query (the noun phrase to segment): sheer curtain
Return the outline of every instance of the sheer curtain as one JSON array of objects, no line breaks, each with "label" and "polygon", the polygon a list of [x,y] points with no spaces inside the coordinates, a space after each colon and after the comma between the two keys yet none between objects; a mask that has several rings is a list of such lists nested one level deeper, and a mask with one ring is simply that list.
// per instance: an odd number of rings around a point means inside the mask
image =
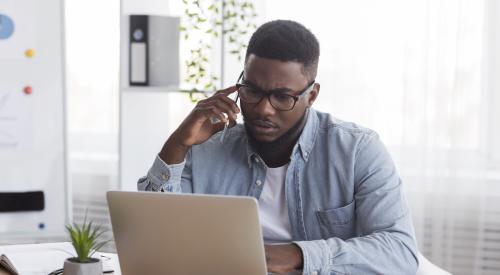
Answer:
[{"label": "sheer curtain", "polygon": [[500,165],[498,153],[492,155],[496,122],[500,122],[492,111],[500,102],[495,98],[492,86],[486,87],[485,82],[492,73],[485,64],[494,48],[489,41],[497,27],[491,24],[498,13],[491,10],[494,1],[468,0],[388,0],[374,1],[366,0],[344,1],[275,1],[262,2],[261,20],[292,19],[301,22],[316,34],[321,44],[321,53],[318,80],[321,85],[321,92],[315,106],[339,118],[356,122],[377,131],[392,153],[404,183],[411,209],[421,252],[434,263],[456,274],[500,274]]}]

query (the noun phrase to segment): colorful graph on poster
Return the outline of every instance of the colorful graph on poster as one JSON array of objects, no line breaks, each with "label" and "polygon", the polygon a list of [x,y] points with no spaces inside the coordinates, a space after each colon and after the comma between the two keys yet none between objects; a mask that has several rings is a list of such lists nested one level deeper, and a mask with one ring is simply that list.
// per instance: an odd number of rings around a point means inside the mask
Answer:
[{"label": "colorful graph on poster", "polygon": [[22,60],[25,58],[24,53],[27,48],[37,48],[37,40],[38,36],[37,27],[41,24],[36,24],[39,17],[36,11],[40,1],[25,1],[21,4],[19,0],[0,0],[0,60]]},{"label": "colorful graph on poster", "polygon": [[0,0],[0,75],[5,76],[0,83],[0,152],[6,150],[27,150],[32,147],[33,119],[34,115],[31,106],[36,103],[31,93],[35,92],[31,87],[36,81],[37,77],[29,73],[18,73],[32,71],[35,69],[32,60],[36,60],[37,40],[37,18],[39,18],[36,12],[38,5],[37,1]]}]

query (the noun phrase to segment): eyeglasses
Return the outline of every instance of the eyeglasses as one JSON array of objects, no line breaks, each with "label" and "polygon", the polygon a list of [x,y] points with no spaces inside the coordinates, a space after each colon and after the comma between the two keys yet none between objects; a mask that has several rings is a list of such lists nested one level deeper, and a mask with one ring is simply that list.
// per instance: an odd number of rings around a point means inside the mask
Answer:
[{"label": "eyeglasses", "polygon": [[239,97],[246,103],[252,104],[256,104],[260,103],[263,98],[267,97],[270,103],[276,110],[281,111],[288,111],[293,109],[300,98],[306,95],[313,90],[314,85],[315,81],[314,80],[309,83],[306,88],[302,90],[295,95],[287,94],[288,90],[284,91],[280,90],[270,91],[265,91],[248,83],[240,83],[240,81],[246,82],[243,78],[244,70],[239,77],[236,85]]}]

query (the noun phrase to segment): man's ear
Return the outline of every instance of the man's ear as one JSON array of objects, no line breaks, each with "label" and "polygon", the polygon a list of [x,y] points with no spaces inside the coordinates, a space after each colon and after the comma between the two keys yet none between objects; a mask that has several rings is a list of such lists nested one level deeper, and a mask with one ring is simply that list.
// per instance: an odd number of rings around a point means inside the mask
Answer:
[{"label": "man's ear", "polygon": [[320,85],[319,83],[315,83],[313,88],[309,94],[307,98],[307,106],[310,107],[312,106],[318,95],[320,90]]}]

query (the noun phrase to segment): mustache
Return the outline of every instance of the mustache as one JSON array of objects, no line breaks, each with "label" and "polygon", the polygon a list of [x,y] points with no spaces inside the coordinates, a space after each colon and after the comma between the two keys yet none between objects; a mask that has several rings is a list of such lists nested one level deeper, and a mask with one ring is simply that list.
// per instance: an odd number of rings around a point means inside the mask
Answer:
[{"label": "mustache", "polygon": [[246,123],[264,127],[278,128],[278,125],[270,120],[269,119],[261,118],[251,118],[243,117],[244,122]]}]

